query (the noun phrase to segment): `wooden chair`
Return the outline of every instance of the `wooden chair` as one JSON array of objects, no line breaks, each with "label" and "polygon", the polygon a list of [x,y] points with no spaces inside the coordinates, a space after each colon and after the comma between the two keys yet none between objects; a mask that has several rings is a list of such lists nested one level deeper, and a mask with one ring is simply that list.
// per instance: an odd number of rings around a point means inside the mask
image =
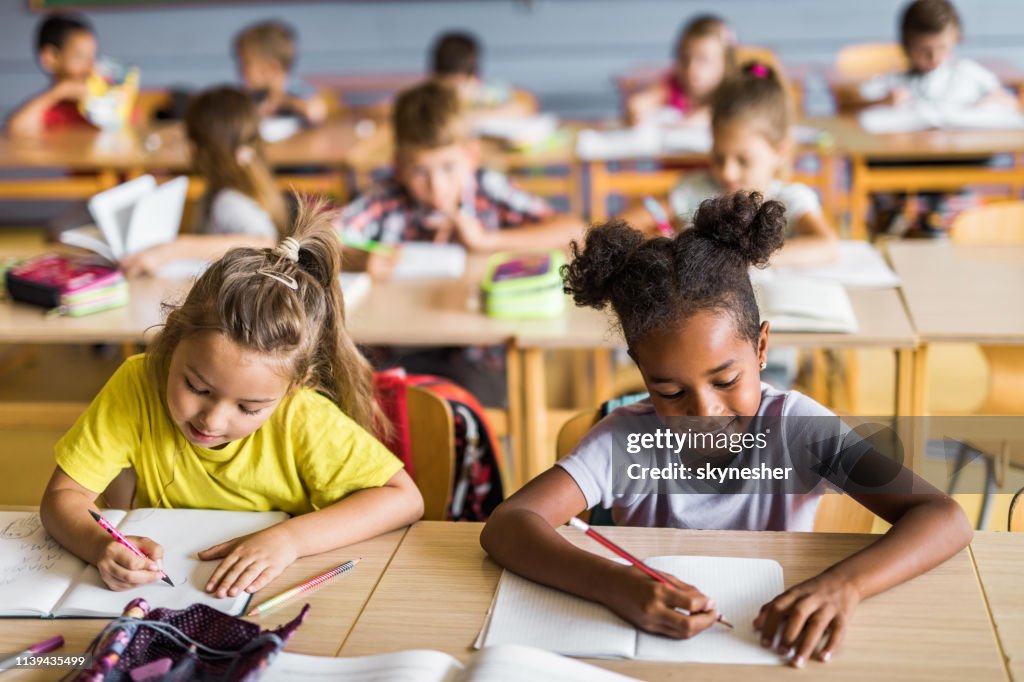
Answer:
[{"label": "wooden chair", "polygon": [[1008,516],[1008,531],[1013,532],[1024,532],[1024,486],[1013,496],[1010,504]]},{"label": "wooden chair", "polygon": [[839,49],[834,67],[837,76],[844,79],[855,80],[863,80],[874,76],[897,71],[905,71],[908,67],[907,59],[902,48],[898,43],[886,42],[882,43],[863,43],[850,45]]},{"label": "wooden chair", "polygon": [[[956,218],[951,228],[950,237],[954,243],[993,246],[1016,244],[1024,244],[1024,201],[1006,201],[966,210]],[[980,348],[989,367],[989,382],[987,395],[975,413],[979,415],[1024,415],[1024,347],[982,344]],[[1024,454],[1019,443],[1003,442],[993,453],[982,452],[986,469],[986,485],[978,520],[978,529],[986,528],[991,508],[992,497],[1001,485],[1007,467],[1024,468]],[[957,464],[957,470],[967,461],[966,447]],[[954,474],[948,489],[951,494],[957,481]]]},{"label": "wooden chair", "polygon": [[[871,531],[874,519],[874,515],[847,495],[835,494],[827,494],[822,496],[815,518],[814,532],[867,533]],[[556,454],[559,459],[569,454],[586,433],[600,420],[600,410],[595,409],[581,412],[565,423],[557,436],[556,447]]]},{"label": "wooden chair", "polygon": [[407,390],[407,402],[410,440],[412,444],[414,479],[424,499],[424,520],[445,520],[452,490],[455,466],[454,460],[455,446],[454,421],[450,406],[444,399],[424,389],[410,386]]}]

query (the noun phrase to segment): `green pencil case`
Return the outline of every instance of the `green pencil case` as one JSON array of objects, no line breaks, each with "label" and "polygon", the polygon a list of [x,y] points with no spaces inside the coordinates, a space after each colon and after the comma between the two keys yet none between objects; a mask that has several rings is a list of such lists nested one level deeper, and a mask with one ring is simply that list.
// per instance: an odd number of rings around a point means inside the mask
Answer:
[{"label": "green pencil case", "polygon": [[566,306],[560,269],[565,263],[565,257],[561,251],[554,250],[540,253],[496,253],[489,258],[482,284],[484,310],[489,317],[519,319],[559,317]]}]

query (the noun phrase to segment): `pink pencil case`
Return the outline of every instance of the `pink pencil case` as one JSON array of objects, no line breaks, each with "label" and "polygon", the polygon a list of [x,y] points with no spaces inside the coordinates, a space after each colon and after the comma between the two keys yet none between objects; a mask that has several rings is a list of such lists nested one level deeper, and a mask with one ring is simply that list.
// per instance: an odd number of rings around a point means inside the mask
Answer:
[{"label": "pink pencil case", "polygon": [[75,316],[126,305],[128,293],[127,284],[120,270],[108,263],[87,257],[46,254],[12,267],[6,271],[5,277],[8,294],[14,300],[58,310],[65,314]]}]

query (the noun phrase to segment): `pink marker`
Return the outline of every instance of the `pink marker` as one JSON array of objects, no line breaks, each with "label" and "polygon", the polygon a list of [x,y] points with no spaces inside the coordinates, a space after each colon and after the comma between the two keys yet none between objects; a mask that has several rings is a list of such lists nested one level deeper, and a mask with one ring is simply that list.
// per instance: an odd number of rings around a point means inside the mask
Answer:
[{"label": "pink marker", "polygon": [[[119,531],[100,515],[93,511],[89,510],[90,515],[94,518],[101,527],[105,530],[120,544],[124,546],[134,554],[145,559],[150,558],[126,539]],[[161,568],[160,573],[164,582],[173,587],[173,582]]]},{"label": "pink marker", "polygon": [[17,667],[18,660],[25,657],[38,656],[50,652],[63,646],[65,642],[64,638],[60,634],[33,645],[0,663],[0,672]]}]

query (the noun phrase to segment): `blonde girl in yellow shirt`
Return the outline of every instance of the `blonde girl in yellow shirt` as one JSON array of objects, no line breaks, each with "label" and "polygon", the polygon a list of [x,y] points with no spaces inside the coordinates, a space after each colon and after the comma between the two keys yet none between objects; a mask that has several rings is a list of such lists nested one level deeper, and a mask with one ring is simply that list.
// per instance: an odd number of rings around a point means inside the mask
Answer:
[{"label": "blonde girl in yellow shirt", "polygon": [[301,213],[293,235],[274,249],[236,248],[202,274],[181,305],[171,309],[164,327],[147,354],[128,359],[56,447],[57,466],[41,501],[41,516],[49,533],[77,556],[96,566],[108,587],[117,591],[157,580],[163,549],[149,537],[131,539],[149,558],[139,558],[117,543],[89,517],[98,496],[123,469],[133,468],[138,479],[133,506],[286,511],[294,517],[266,530],[226,542],[199,553],[202,560],[221,560],[205,589],[222,597],[258,591],[297,558],[351,544],[413,522],[422,515],[422,497],[400,463],[372,434],[387,428],[371,394],[371,370],[345,330],[344,307],[339,283],[340,253],[327,216],[316,205]]}]

